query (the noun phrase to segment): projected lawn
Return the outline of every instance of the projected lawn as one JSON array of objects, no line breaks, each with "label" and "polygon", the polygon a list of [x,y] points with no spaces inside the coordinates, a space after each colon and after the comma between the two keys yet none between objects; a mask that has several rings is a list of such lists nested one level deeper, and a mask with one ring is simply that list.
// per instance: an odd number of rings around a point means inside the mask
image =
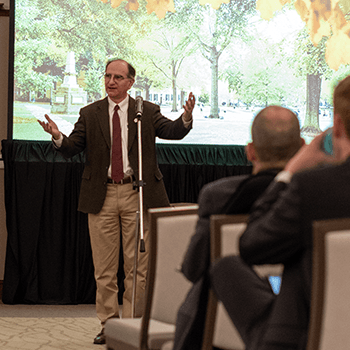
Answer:
[{"label": "projected lawn", "polygon": [[[187,144],[208,144],[212,145],[219,144],[246,145],[250,140],[250,131],[251,123],[258,109],[252,109],[228,107],[221,108],[219,113],[223,116],[219,119],[212,119],[208,118],[210,111],[210,106],[195,109],[193,114],[194,122],[194,129],[180,142]],[[28,139],[28,133],[30,133],[31,139],[40,140],[51,140],[50,135],[44,133],[36,119],[44,120],[44,114],[48,113],[52,119],[56,122],[62,132],[69,135],[78,116],[76,115],[50,114],[50,104],[36,103],[16,102],[14,105],[14,133],[17,139]],[[320,118],[320,127],[323,130],[332,125],[332,117],[328,114],[321,113]],[[178,118],[179,112],[171,112],[171,106],[163,106],[162,111],[165,116],[171,119]],[[174,142],[178,143],[180,141],[160,140],[158,138],[157,142],[171,143]],[[299,120],[302,125],[304,116],[299,113]],[[306,137],[308,143],[312,138]]]}]

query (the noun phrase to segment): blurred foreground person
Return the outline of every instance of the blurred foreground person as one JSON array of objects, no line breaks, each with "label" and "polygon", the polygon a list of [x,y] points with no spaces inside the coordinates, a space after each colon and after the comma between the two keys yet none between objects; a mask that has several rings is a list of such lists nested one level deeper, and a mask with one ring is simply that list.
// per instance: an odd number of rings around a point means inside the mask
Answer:
[{"label": "blurred foreground person", "polygon": [[[210,269],[211,284],[216,294],[223,304],[245,343],[247,350],[306,350],[310,311],[311,277],[312,263],[312,224],[314,220],[349,217],[350,211],[350,77],[347,77],[336,86],[333,98],[334,110],[333,143],[333,156],[326,155],[322,149],[324,133],[316,137],[309,145],[305,145],[287,164],[284,171],[279,173],[264,194],[255,204],[249,217],[248,225],[240,240],[240,256],[223,257]],[[280,292],[277,296],[264,285],[251,268],[252,264],[285,264]]]}]

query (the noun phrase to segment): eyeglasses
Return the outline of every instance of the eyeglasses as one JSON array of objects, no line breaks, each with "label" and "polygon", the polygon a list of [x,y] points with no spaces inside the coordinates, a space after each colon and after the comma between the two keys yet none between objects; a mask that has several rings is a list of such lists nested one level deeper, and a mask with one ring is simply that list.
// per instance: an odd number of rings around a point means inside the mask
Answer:
[{"label": "eyeglasses", "polygon": [[107,74],[107,72],[104,76],[107,81],[111,80],[112,78],[115,82],[116,81],[120,82],[126,79],[128,79],[128,77],[125,77],[121,75],[115,74]]}]

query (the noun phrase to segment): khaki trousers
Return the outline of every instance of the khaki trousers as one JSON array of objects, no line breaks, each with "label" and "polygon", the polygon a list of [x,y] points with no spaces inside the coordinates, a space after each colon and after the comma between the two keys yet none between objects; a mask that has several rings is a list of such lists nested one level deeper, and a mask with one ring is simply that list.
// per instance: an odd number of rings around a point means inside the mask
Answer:
[{"label": "khaki trousers", "polygon": [[[132,317],[133,274],[134,265],[136,222],[136,214],[138,210],[138,192],[133,189],[133,183],[128,184],[108,184],[107,192],[105,201],[101,211],[97,214],[89,214],[88,217],[90,236],[97,289],[96,294],[96,307],[97,315],[103,326],[107,319],[119,316],[118,294],[117,273],[119,265],[120,239],[120,231],[122,234],[122,239],[125,277],[124,282],[124,289],[122,315],[123,318]],[[144,303],[144,294],[147,274],[149,245],[148,234],[148,226],[147,213],[144,211],[144,230],[145,252],[138,251],[138,262],[135,307],[135,317],[141,317]]]}]

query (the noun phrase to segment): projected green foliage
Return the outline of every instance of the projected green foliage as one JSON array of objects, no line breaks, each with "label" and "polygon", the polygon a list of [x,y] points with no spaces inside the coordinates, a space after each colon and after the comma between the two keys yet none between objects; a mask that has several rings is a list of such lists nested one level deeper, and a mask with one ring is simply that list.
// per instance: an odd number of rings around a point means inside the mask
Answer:
[{"label": "projected green foliage", "polygon": [[219,59],[225,50],[235,38],[239,38],[243,40],[247,39],[246,29],[249,18],[253,15],[255,7],[255,0],[243,0],[231,1],[227,4],[222,4],[219,9],[215,10],[209,6],[203,6],[199,4],[197,0],[177,1],[175,13],[169,14],[169,17],[189,34],[193,44],[201,53],[204,58],[209,62],[211,75],[211,108],[209,117],[214,118],[219,118],[218,103]]},{"label": "projected green foliage", "polygon": [[[51,0],[17,0],[16,5],[16,38],[15,79],[22,92],[27,94],[31,91],[39,91],[39,87],[32,90],[32,86],[28,82],[25,72],[31,69],[38,71],[38,75],[44,74],[53,76],[55,81],[61,81],[68,51],[74,51],[78,61],[79,70],[86,71],[90,81],[92,75],[101,78],[103,74],[106,57],[113,56],[123,57],[127,59],[132,57],[135,50],[135,38],[139,32],[135,30],[134,16],[139,18],[139,14],[127,12],[123,9],[114,9],[96,1],[86,1],[82,3],[80,0],[61,1]],[[99,94],[96,90],[96,83],[88,83],[93,94]],[[94,89],[91,85],[95,85]]]}]

